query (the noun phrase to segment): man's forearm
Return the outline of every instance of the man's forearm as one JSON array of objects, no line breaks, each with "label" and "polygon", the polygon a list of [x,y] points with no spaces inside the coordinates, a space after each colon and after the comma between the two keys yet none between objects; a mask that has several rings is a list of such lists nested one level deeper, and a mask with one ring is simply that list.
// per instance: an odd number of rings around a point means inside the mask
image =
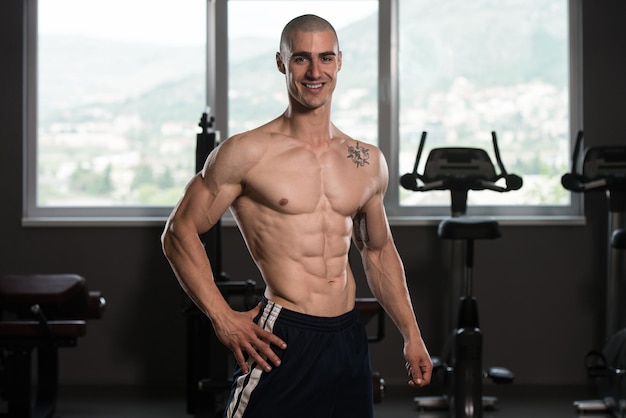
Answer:
[{"label": "man's forearm", "polygon": [[181,287],[197,306],[203,312],[211,319],[219,314],[221,310],[229,308],[215,283],[210,262],[205,252],[204,247],[196,234],[181,235],[167,229],[162,238],[164,253],[170,264]]},{"label": "man's forearm", "polygon": [[421,335],[419,330],[407,286],[403,266],[395,249],[390,249],[378,251],[370,251],[365,249],[363,254],[365,270],[369,286],[375,296],[392,319],[406,341]]}]

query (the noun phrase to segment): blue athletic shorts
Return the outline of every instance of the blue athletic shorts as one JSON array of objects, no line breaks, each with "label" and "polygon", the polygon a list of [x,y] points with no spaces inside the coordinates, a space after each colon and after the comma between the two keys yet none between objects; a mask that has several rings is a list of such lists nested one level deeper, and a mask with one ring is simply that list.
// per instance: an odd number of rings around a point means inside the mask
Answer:
[{"label": "blue athletic shorts", "polygon": [[261,314],[254,320],[262,327],[277,335],[287,343],[287,350],[272,347],[281,360],[281,365],[272,369],[268,374],[249,359],[250,372],[244,375],[239,367],[235,369],[233,385],[225,412],[225,418],[373,418],[372,380],[367,335],[356,309],[336,317],[316,317],[288,310],[264,298]]}]

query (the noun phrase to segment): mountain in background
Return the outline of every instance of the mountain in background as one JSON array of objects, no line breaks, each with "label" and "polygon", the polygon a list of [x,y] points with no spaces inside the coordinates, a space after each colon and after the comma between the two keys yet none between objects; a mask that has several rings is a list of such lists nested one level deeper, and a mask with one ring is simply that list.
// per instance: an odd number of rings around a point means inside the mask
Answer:
[{"label": "mountain in background", "polygon": [[[404,92],[415,89],[415,95],[448,89],[454,78],[461,76],[466,77],[483,86],[528,82],[539,77],[548,83],[566,79],[562,63],[567,52],[567,40],[559,37],[564,23],[561,13],[545,0],[528,0],[513,2],[508,10],[496,12],[490,5],[496,0],[470,1],[404,1],[400,10],[400,23],[412,29],[403,31],[399,41],[401,86]],[[40,115],[42,125],[69,117],[86,120],[106,116],[108,108],[111,112],[137,111],[144,121],[157,121],[165,117],[173,120],[198,118],[204,106],[204,83],[205,51],[202,45],[187,48],[181,47],[112,42],[85,38],[48,37],[40,39]],[[253,104],[285,107],[284,80],[276,69],[274,59],[277,40],[267,47],[264,39],[233,40],[230,69],[232,76],[240,85],[229,87],[239,93],[230,99],[231,113],[247,119],[247,112],[255,112]],[[378,67],[371,50],[377,48],[377,21],[372,15],[339,31],[345,69],[352,68],[349,78],[340,76],[339,87],[342,91],[377,85]],[[435,35],[443,27],[452,35],[444,41]],[[523,15],[519,10],[528,10],[528,1],[534,2],[533,16]],[[377,90],[367,91],[367,100],[377,100]],[[470,13],[469,8],[483,10],[480,14]],[[178,76],[164,80],[164,73]],[[457,28],[472,28],[465,33]],[[82,60],[73,60],[78,55]]]}]

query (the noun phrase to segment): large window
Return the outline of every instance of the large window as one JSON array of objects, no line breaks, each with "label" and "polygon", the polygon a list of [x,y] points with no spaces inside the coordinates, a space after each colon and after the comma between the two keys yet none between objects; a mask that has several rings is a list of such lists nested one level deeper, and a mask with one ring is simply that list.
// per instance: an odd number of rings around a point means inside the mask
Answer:
[{"label": "large window", "polygon": [[179,2],[164,0],[46,0],[27,2],[30,25],[38,29],[30,32],[28,64],[37,71],[28,81],[29,122],[27,164],[26,216],[76,219],[125,216],[140,217],[161,215],[175,203],[193,172],[196,127],[206,104],[206,0],[186,0]]},{"label": "large window", "polygon": [[470,146],[491,149],[490,131],[498,132],[503,159],[509,170],[525,178],[522,190],[510,193],[470,192],[471,211],[508,216],[565,216],[580,213],[580,200],[574,200],[560,187],[559,178],[568,167],[572,132],[579,128],[579,0],[547,0],[490,2],[455,0],[308,0],[304,1],[220,0],[97,0],[28,0],[28,49],[25,223],[39,219],[72,221],[128,218],[160,221],[169,213],[194,170],[195,135],[202,111],[209,105],[222,138],[268,122],[284,111],[287,101],[284,77],[276,70],[274,57],[283,25],[298,14],[315,13],[328,19],[337,29],[344,61],[333,103],[333,120],[340,128],[356,138],[379,145],[388,158],[392,178],[386,202],[389,215],[398,220],[448,215],[449,197],[442,193],[411,193],[400,188],[396,178],[411,169],[421,131],[429,132],[425,153],[434,146]]},{"label": "large window", "polygon": [[[399,0],[399,38],[399,165],[401,173],[412,172],[419,140],[423,131],[427,131],[427,139],[423,153],[424,158],[432,147],[477,147],[486,149],[494,162],[491,131],[496,132],[503,160],[508,171],[523,176],[524,186],[518,192],[498,193],[488,191],[470,192],[468,202],[471,211],[511,215],[565,214],[572,207],[571,194],[560,185],[560,178],[570,165],[569,151],[572,135],[572,123],[579,123],[579,117],[570,92],[577,82],[575,65],[570,71],[570,59],[576,56],[572,46],[568,0],[535,0],[529,1],[507,0],[492,2],[455,0],[436,1],[426,0]],[[417,193],[399,189],[399,213],[433,213],[433,206],[446,206],[449,201],[449,192]]]}]

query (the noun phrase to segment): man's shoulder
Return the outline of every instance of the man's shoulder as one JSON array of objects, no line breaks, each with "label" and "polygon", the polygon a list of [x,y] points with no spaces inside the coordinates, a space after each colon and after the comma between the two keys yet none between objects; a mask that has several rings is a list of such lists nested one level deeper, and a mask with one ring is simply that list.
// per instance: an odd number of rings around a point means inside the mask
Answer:
[{"label": "man's shoulder", "polygon": [[346,152],[345,159],[353,164],[359,169],[359,174],[374,180],[379,184],[380,190],[386,190],[388,179],[388,168],[386,158],[382,151],[375,144],[348,136],[344,134],[340,138],[342,144],[346,147],[345,152]]},{"label": "man's shoulder", "polygon": [[266,132],[262,131],[259,128],[235,134],[228,138],[224,143],[230,146],[241,146],[245,145],[249,146],[253,143],[259,143],[265,139],[270,135]]},{"label": "man's shoulder", "polygon": [[243,146],[249,147],[252,146],[267,146],[269,142],[273,139],[277,132],[272,128],[273,124],[269,123],[247,131],[235,134],[227,139],[224,143],[234,147]]},{"label": "man's shoulder", "polygon": [[230,137],[221,143],[219,147],[223,150],[222,154],[236,154],[240,156],[250,156],[263,151],[268,145],[271,135],[266,132],[256,129],[236,134]]}]

